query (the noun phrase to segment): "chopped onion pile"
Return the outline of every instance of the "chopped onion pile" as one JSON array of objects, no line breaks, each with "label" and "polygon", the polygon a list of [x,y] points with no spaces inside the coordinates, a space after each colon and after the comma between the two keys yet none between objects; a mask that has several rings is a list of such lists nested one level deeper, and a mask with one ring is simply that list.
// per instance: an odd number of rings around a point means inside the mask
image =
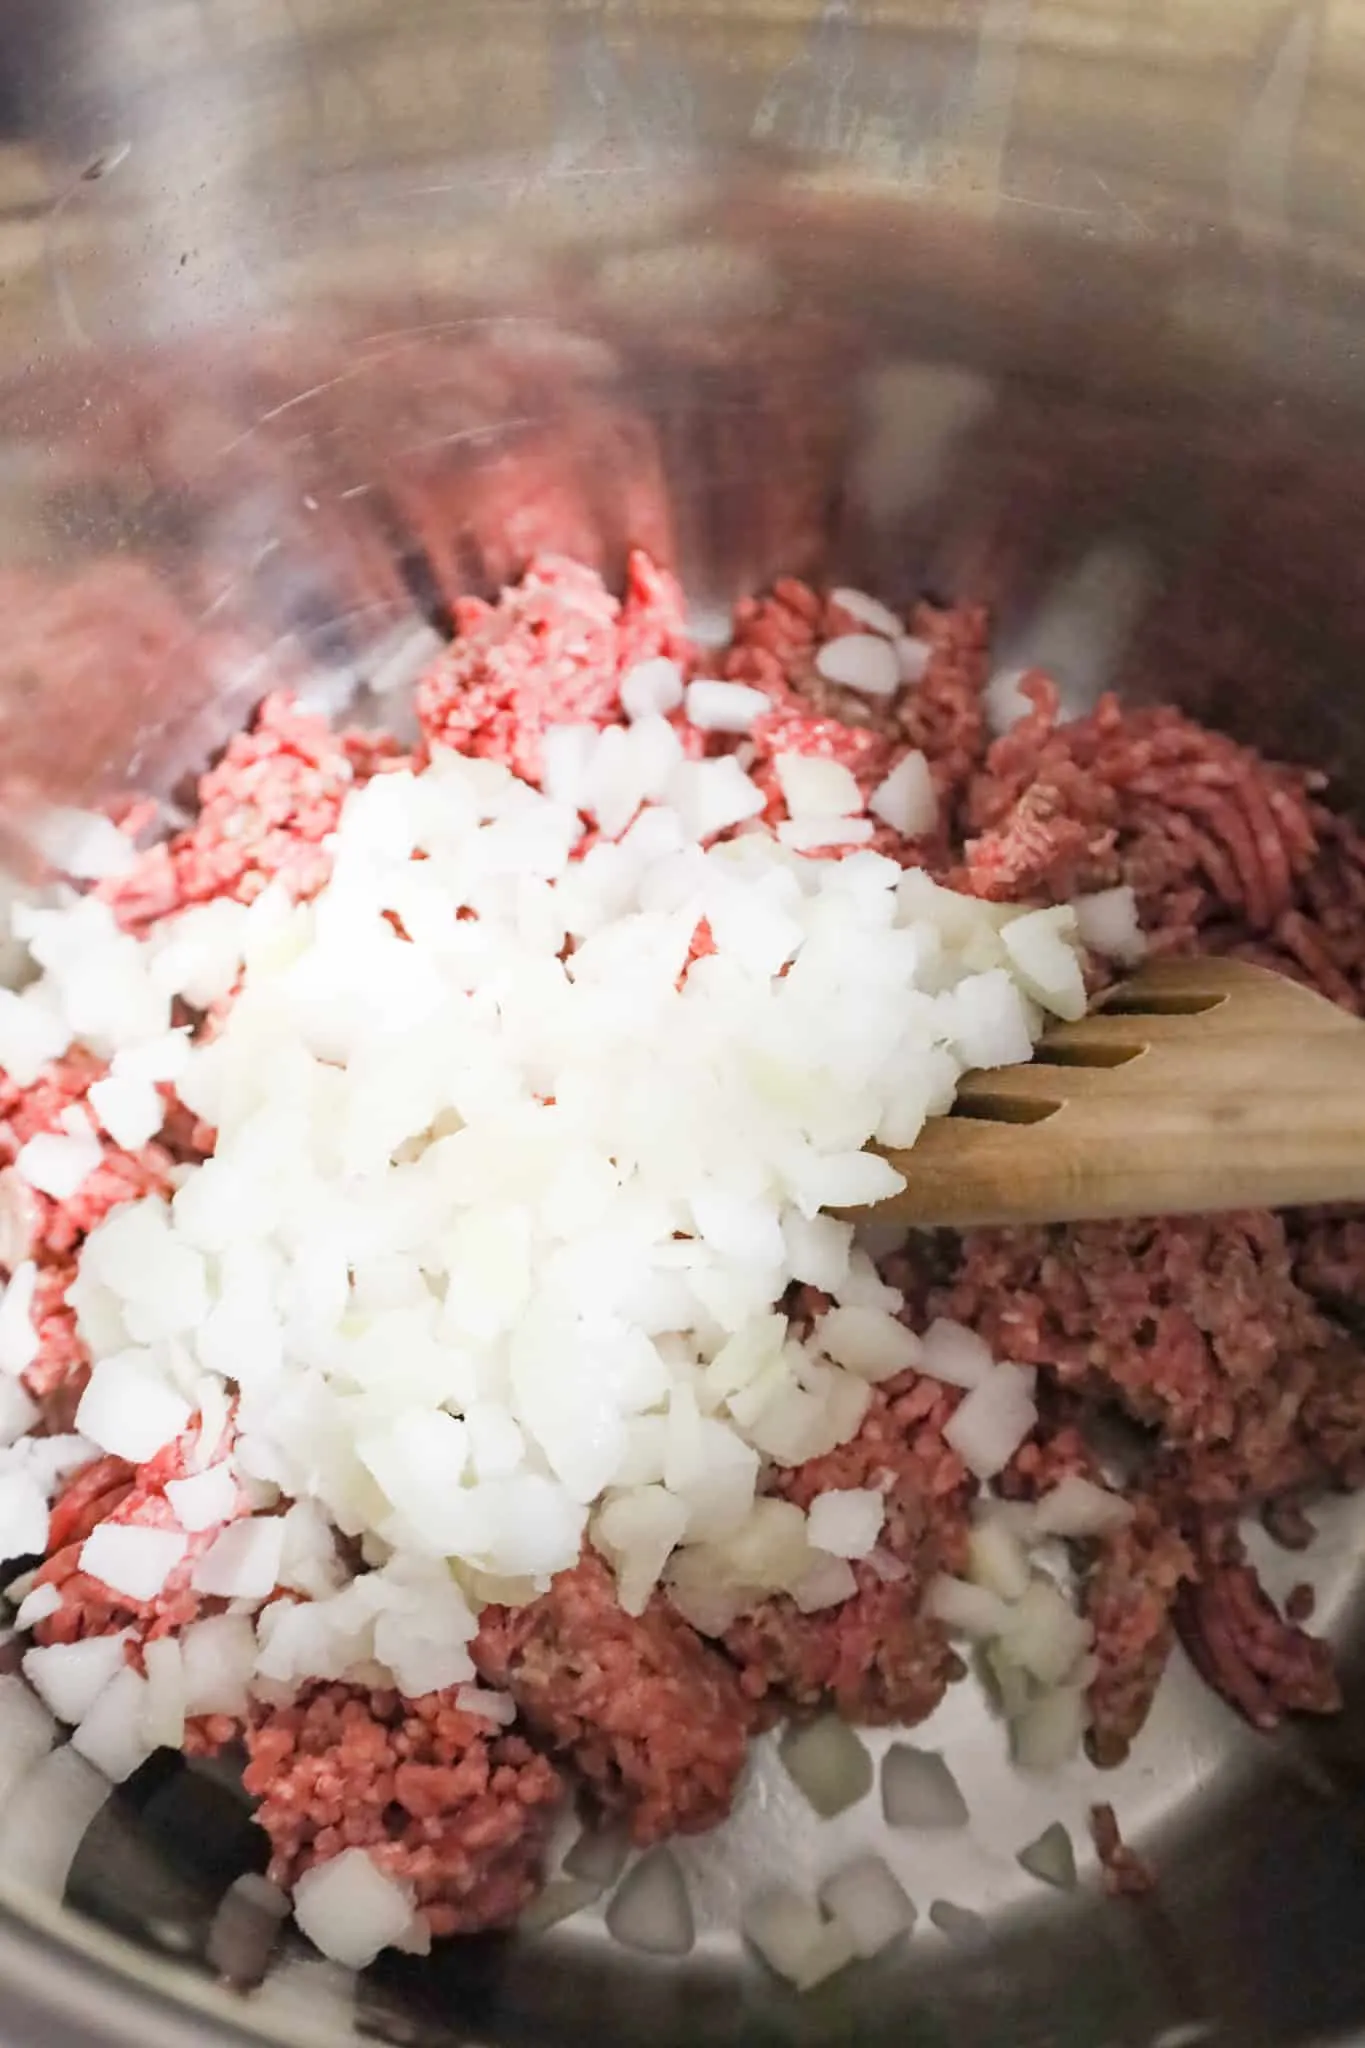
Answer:
[{"label": "chopped onion pile", "polygon": [[1132,1507],[1118,1495],[1078,1475],[1068,1476],[1034,1504],[988,1500],[978,1504],[969,1541],[968,1580],[942,1575],[929,1587],[928,1609],[951,1630],[985,1646],[986,1664],[1011,1731],[1014,1758],[1024,1769],[1051,1770],[1077,1753],[1089,1724],[1085,1690],[1094,1678],[1093,1631],[1054,1579],[1034,1569],[1028,1551],[1054,1537],[1086,1541],[1116,1532],[1132,1519]]},{"label": "chopped onion pile", "polygon": [[[802,1465],[856,1435],[876,1384],[914,1366],[966,1391],[944,1434],[978,1479],[1000,1472],[1036,1422],[1032,1376],[945,1321],[920,1337],[837,1211],[875,1202],[904,1184],[887,1159],[950,1107],[962,1072],[1027,1060],[1046,1019],[1084,1010],[1080,934],[1120,957],[1137,943],[1121,890],[1048,912],[982,903],[865,849],[880,823],[914,838],[937,824],[937,792],[925,757],[907,752],[869,797],[841,763],[788,752],[774,762],[787,818],[764,823],[765,795],[733,756],[689,760],[674,722],[743,735],[768,708],[763,692],[643,661],[622,682],[623,726],[548,731],[540,791],[493,763],[448,754],[374,778],[343,806],[327,885],[305,905],[273,883],[250,905],[210,901],[131,938],[95,896],[14,911],[38,975],[20,994],[0,990],[0,1065],[21,1088],[75,1042],[108,1064],[88,1099],[20,1149],[13,1182],[62,1202],[78,1195],[113,1143],[136,1151],[160,1129],[165,1085],[218,1136],[211,1159],[178,1172],[175,1193],[118,1206],[85,1238],[69,1298],[93,1367],[71,1436],[30,1439],[38,1414],[17,1378],[35,1359],[35,1267],[20,1263],[0,1299],[0,1564],[45,1553],[51,1503],[68,1472],[105,1452],[141,1465],[180,1444],[169,1527],[109,1519],[85,1533],[79,1569],[130,1603],[153,1603],[173,1585],[231,1605],[127,1662],[125,1634],[29,1650],[23,1672],[48,1709],[75,1728],[71,1749],[48,1758],[46,1713],[13,1740],[24,1800],[45,1772],[73,1812],[93,1812],[95,1776],[119,1783],[197,1714],[234,1714],[318,1678],[390,1682],[411,1698],[453,1686],[466,1710],[503,1724],[511,1704],[477,1687],[469,1647],[483,1600],[525,1601],[592,1540],[615,1569],[622,1606],[639,1614],[659,1584],[710,1634],[771,1593],[818,1613],[855,1592],[854,1561],[893,1579],[879,1490],[830,1489],[805,1512],[765,1490],[770,1467]],[[932,1610],[1024,1674],[1021,1756],[1047,1749],[1089,1638],[1054,1588],[976,1565],[972,1582],[939,1581]],[[295,1894],[298,1923],[325,1955],[351,1969],[424,1938],[411,1893],[353,1849],[305,1874]],[[914,1911],[883,1865],[835,1877],[794,1980],[812,1982],[907,1926]],[[876,599],[840,592],[855,630],[820,649],[826,679],[878,698],[920,673],[929,654]],[[619,1940],[664,1955],[691,1947],[692,1917],[677,1864],[656,1850],[626,1873],[607,1915]],[[872,1763],[853,1731],[829,1717],[787,1734],[783,1759],[817,1813],[837,1813],[871,1788]],[[948,1825],[943,1777],[903,1746],[889,1757],[882,1794],[898,1825]],[[125,853],[101,822],[64,814],[47,821],[45,850],[78,878],[118,873]],[[1079,1481],[1037,1510],[1035,1535],[1104,1533],[1123,1505]],[[620,1870],[620,1843],[583,1839],[562,1884],[601,1890]],[[778,1307],[793,1283],[821,1290],[834,1304],[807,1331]],[[175,1005],[215,1011],[215,1034],[194,1045]],[[20,1625],[48,1619],[58,1595],[27,1589]],[[62,1838],[39,1859],[45,1883],[70,1866]],[[758,1947],[787,1954],[781,1913]]]},{"label": "chopped onion pile", "polygon": [[[1071,1015],[1080,973],[1073,916],[978,903],[871,852],[811,860],[780,841],[825,847],[871,834],[859,785],[840,763],[788,753],[775,762],[790,818],[775,834],[757,821],[764,796],[732,757],[688,761],[667,713],[736,733],[762,709],[746,685],[683,680],[674,663],[648,662],[625,679],[626,727],[561,727],[546,735],[545,794],[491,763],[438,753],[426,770],[378,776],[344,805],[328,885],[306,906],[272,886],[249,907],[219,900],[163,921],[143,943],[122,932],[97,899],[17,913],[41,978],[0,1006],[0,1060],[20,1083],[74,1038],[113,1063],[94,1110],[117,1139],[143,1138],[163,1080],[218,1133],[216,1151],[173,1194],[120,1206],[86,1238],[70,1297],[95,1364],[78,1416],[81,1449],[146,1462],[211,1414],[233,1429],[167,1491],[181,1529],[101,1524],[86,1538],[81,1568],[130,1600],[155,1600],[188,1557],[191,1588],[257,1617],[250,1670],[244,1629],[185,1650],[184,1706],[383,1666],[406,1695],[472,1681],[473,1600],[524,1596],[574,1559],[589,1528],[634,1613],[666,1576],[685,1612],[712,1630],[772,1591],[812,1611],[849,1596],[853,1561],[875,1551],[882,1507],[870,1494],[826,1495],[807,1517],[761,1492],[765,1466],[802,1464],[857,1432],[874,1382],[916,1363],[972,1388],[949,1428],[973,1472],[998,1471],[1034,1418],[1029,1378],[941,1324],[922,1347],[846,1225],[822,1213],[893,1193],[901,1178],[869,1145],[903,1146],[950,1103],[962,1068],[1027,1059],[1047,1009]],[[0,1451],[0,1553],[41,1554],[59,1469],[35,1463],[27,1439]],[[82,1110],[20,1153],[18,1176],[59,1197],[75,1192],[103,1154],[94,1124]],[[136,1673],[119,1683],[88,1743],[117,1771],[177,1714],[168,1690],[149,1715]],[[874,694],[900,679],[886,614],[863,602],[871,629],[828,644],[826,670]],[[17,1374],[33,1357],[33,1270],[20,1267],[0,1304],[0,1369]],[[915,830],[932,792],[909,755],[874,800],[874,814]],[[792,1281],[822,1288],[836,1305],[803,1337],[775,1307]],[[195,1047],[171,1022],[176,998],[203,1008],[233,996],[214,1038]],[[317,1516],[321,1535],[300,1558],[280,1495]],[[372,1569],[348,1582],[327,1531],[362,1541]],[[104,1687],[61,1686],[52,1668],[49,1697],[91,1713]],[[715,951],[689,960],[703,920]],[[600,838],[578,859],[585,816]]]}]

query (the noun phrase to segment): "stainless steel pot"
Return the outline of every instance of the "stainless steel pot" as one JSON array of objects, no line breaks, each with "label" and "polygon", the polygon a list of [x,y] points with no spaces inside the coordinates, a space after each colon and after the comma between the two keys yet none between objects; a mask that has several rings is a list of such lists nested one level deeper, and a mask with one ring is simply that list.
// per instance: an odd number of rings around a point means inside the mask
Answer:
[{"label": "stainless steel pot", "polygon": [[[270,673],[373,710],[457,589],[495,583],[538,541],[617,566],[630,538],[680,559],[707,627],[722,600],[780,570],[838,570],[891,597],[928,585],[992,602],[1004,661],[1048,660],[1077,704],[1104,685],[1171,697],[1365,790],[1365,379],[1364,8],[1306,0],[606,0],[9,0],[0,62],[0,366],[0,777],[10,810],[31,790],[176,784],[227,732]],[[201,1957],[215,1900],[261,1849],[229,1784],[154,1764],[101,1815],[62,1903],[13,1896],[0,1911],[0,2036],[19,2045],[377,2037],[403,2043],[1041,2043],[1090,2048],[1365,2040],[1365,1732],[1358,1689],[1342,1721],[1257,1741],[1176,1671],[1132,1761],[1114,1782],[1023,1788],[969,1712],[944,1735],[976,1786],[972,1840],[901,1866],[913,1892],[986,1910],[984,1946],[921,1931],[903,1953],[800,2004],[744,1960],[731,1928],[750,1874],[827,1867],[864,1825],[806,1826],[765,1764],[725,1838],[686,1851],[703,1937],[682,1968],[627,1959],[589,1918],[538,1944],[460,1944],[428,1963],[396,1958],[363,1983],[295,1955],[246,1998],[216,1989]],[[1157,1897],[1139,1906],[1031,1893],[1011,1855],[1046,1818],[1107,1794],[1162,1874]],[[1346,1504],[1324,1519],[1319,1609],[1350,1648],[1361,1521]]]}]

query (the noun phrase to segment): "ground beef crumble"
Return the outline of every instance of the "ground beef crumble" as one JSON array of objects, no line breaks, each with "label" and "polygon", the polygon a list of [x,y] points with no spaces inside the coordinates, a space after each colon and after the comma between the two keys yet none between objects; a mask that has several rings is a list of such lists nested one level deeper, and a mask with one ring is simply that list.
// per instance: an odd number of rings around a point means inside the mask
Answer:
[{"label": "ground beef crumble", "polygon": [[567,1759],[601,1811],[624,1818],[635,1841],[644,1845],[677,1832],[700,1832],[727,1814],[745,1757],[752,1716],[733,1671],[657,1593],[638,1618],[621,1611],[610,1572],[596,1555],[588,1551],[575,1568],[556,1577],[548,1592],[523,1608],[485,1607],[472,1653],[483,1679],[511,1693],[528,1728],[557,1755]]},{"label": "ground beef crumble", "polygon": [[539,1889],[547,1835],[566,1794],[560,1774],[519,1733],[498,1731],[454,1706],[453,1694],[437,1693],[414,1700],[335,1683],[306,1690],[291,1706],[259,1713],[246,1731],[245,1789],[259,1799],[255,1816],[272,1841],[271,1878],[287,1889],[304,1871],[350,1848],[364,1848],[388,1875],[411,1884],[420,1909],[434,1937],[473,1932],[509,1925]]}]

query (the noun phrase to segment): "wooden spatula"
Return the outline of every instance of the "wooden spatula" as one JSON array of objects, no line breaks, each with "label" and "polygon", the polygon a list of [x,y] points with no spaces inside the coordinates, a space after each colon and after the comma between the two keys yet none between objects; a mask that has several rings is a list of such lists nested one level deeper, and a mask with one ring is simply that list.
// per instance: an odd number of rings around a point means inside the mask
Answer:
[{"label": "wooden spatula", "polygon": [[953,1113],[931,1121],[912,1149],[887,1154],[906,1179],[905,1192],[857,1215],[949,1226],[1057,1222],[1365,1199],[1365,1023],[1277,973],[1232,958],[1153,963],[1103,997],[1084,1019],[1050,1029],[1029,1066],[965,1075]]}]

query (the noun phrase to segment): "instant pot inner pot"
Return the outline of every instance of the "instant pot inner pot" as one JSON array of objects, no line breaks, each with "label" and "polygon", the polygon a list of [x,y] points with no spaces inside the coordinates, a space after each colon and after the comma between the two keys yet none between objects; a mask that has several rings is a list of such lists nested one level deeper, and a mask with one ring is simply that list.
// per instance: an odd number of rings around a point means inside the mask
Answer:
[{"label": "instant pot inner pot", "polygon": [[[1365,793],[1365,621],[1357,31],[1318,5],[1043,6],[738,0],[724,10],[635,4],[291,5],[46,0],[14,10],[0,144],[0,543],[7,571],[0,705],[6,785],[85,795],[135,783],[173,794],[274,678],[386,722],[402,715],[402,680],[460,590],[493,588],[541,545],[617,570],[631,540],[676,560],[712,633],[729,598],[777,573],[835,574],[894,600],[924,589],[993,605],[1001,665],[1049,664],[1074,709],[1105,688],[1177,701],[1271,750],[1330,766],[1346,792]],[[0,1914],[0,2041],[10,2044],[375,2037],[400,2043],[736,2043],[1280,2044],[1365,2039],[1365,1742],[1357,1647],[1362,1520],[1344,1500],[1325,1504],[1312,1560],[1320,1623],[1344,1643],[1345,1714],[1256,1738],[1177,1663],[1128,1765],[1102,1779],[1081,1763],[1040,1784],[1016,1776],[971,1686],[958,1687],[926,1732],[971,1789],[971,1838],[884,1837],[860,1812],[818,1825],[764,1746],[730,1825],[679,1850],[697,1906],[698,1947],[683,1965],[656,1965],[616,1948],[591,1912],[539,1940],[448,1943],[428,1961],[389,1955],[360,1981],[287,1945],[258,1990],[220,1991],[203,1957],[207,1926],[228,1883],[267,1854],[229,1773],[156,1757],[100,1813],[59,1902],[8,1897]],[[932,1930],[800,2002],[744,1955],[735,1927],[745,1889],[767,1878],[810,1883],[865,1844],[887,1854],[920,1906],[945,1897],[986,1916],[985,1939],[957,1948]],[[1161,1879],[1147,1900],[1038,1893],[1012,1852],[1056,1817],[1083,1839],[1085,1807],[1107,1797]],[[54,638],[43,592],[101,564],[100,632]],[[145,627],[148,578],[200,621],[191,639]]]}]

